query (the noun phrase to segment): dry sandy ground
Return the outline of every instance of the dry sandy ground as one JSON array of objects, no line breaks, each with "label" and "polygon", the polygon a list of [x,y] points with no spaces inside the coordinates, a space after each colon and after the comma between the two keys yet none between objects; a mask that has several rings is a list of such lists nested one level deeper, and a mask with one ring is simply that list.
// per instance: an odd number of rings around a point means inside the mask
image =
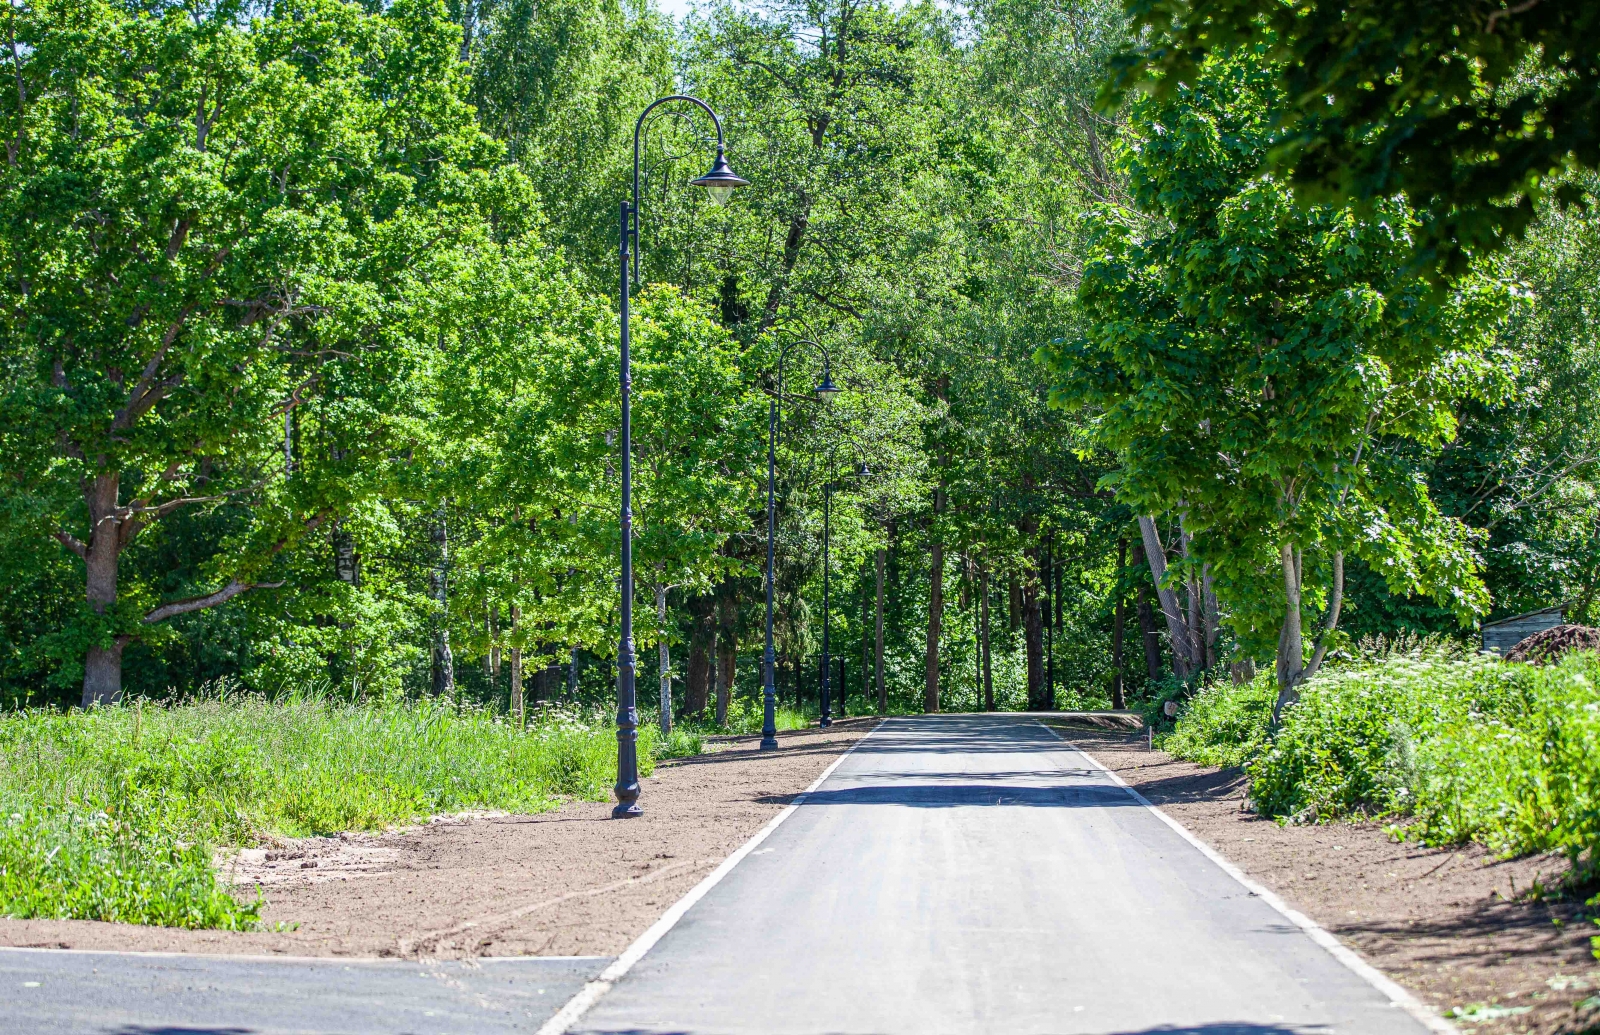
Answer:
[{"label": "dry sandy ground", "polygon": [[1059,730],[1221,854],[1356,949],[1373,964],[1441,1012],[1479,1007],[1471,1016],[1493,1018],[1474,1024],[1458,1020],[1464,1031],[1566,1035],[1600,1029],[1600,1010],[1578,1006],[1600,990],[1600,964],[1590,952],[1589,936],[1600,932],[1589,920],[1581,899],[1546,903],[1526,895],[1536,880],[1549,883],[1567,870],[1563,859],[1546,856],[1499,862],[1479,848],[1440,850],[1394,841],[1377,823],[1284,827],[1244,810],[1246,785],[1239,771],[1202,768],[1145,749],[1144,737],[1057,723]]},{"label": "dry sandy ground", "polygon": [[93,922],[0,919],[0,945],[96,949],[321,956],[616,955],[673,903],[803,790],[842,752],[878,723],[871,718],[839,721],[830,729],[780,733],[781,750],[761,754],[755,738],[740,738],[712,754],[660,765],[642,787],[643,817],[622,822],[609,819],[611,803],[577,802],[537,816],[490,814],[450,818],[387,834],[308,839],[274,850],[249,852],[238,864],[236,877],[261,882],[267,901],[265,920],[293,930],[250,932],[189,931]]}]

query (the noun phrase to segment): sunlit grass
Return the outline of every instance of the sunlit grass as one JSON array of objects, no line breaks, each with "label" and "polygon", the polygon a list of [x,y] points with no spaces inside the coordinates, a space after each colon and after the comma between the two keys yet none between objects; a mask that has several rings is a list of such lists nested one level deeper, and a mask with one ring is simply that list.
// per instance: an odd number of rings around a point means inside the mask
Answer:
[{"label": "sunlit grass", "polygon": [[[0,715],[0,915],[115,920],[185,927],[247,927],[255,922],[259,905],[239,901],[220,886],[210,868],[211,848],[256,844],[267,838],[379,829],[442,813],[476,808],[538,813],[570,797],[602,800],[615,780],[616,739],[610,716],[551,709],[537,712],[524,730],[495,714],[431,702],[344,704],[306,695],[273,702],[249,695],[165,706],[144,703],[80,712],[27,711]],[[640,766],[646,776],[658,758],[697,754],[703,747],[698,733],[678,730],[664,742],[655,725],[640,727]]]}]

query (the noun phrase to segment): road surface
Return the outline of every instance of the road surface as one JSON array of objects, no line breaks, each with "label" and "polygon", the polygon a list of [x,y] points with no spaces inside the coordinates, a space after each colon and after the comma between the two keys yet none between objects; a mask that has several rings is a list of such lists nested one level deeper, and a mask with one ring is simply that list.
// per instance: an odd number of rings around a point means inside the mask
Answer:
[{"label": "road surface", "polygon": [[708,893],[570,1030],[591,1035],[957,1035],[1131,1035],[1162,1032],[1201,1035],[1418,1035],[1428,1029],[1227,873],[1089,761],[1027,715],[894,718],[861,743],[776,831]]},{"label": "road surface", "polygon": [[534,1031],[608,962],[606,958],[497,959],[472,963],[383,960],[303,959],[0,949],[0,1033],[15,1035],[385,1035],[392,1033],[488,1035]]},{"label": "road surface", "polygon": [[[1428,1029],[1228,873],[1083,756],[1027,715],[893,718],[862,742],[765,840],[733,867],[568,1030],[591,1035],[1418,1035]],[[534,1032],[608,964],[604,958],[457,962],[304,960],[0,950],[0,1035],[360,1035]]]}]

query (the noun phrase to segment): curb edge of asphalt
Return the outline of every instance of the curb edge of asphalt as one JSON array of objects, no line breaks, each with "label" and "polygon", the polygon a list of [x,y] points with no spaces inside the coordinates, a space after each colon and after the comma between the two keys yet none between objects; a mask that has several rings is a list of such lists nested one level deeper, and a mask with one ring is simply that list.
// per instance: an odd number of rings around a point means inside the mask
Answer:
[{"label": "curb edge of asphalt", "polygon": [[1343,965],[1388,998],[1393,1006],[1400,1008],[1436,1035],[1461,1035],[1460,1029],[1432,1011],[1413,994],[1385,975],[1308,916],[1296,910],[1274,892],[1252,879],[1231,862],[1150,801],[1092,755],[1041,720],[1034,720],[1058,740],[1080,754],[1203,855],[1245,888],[1295,925]]},{"label": "curb edge of asphalt", "polygon": [[537,1030],[536,1035],[563,1035],[647,954],[695,904],[717,885],[731,870],[774,832],[835,770],[858,746],[880,730],[888,719],[884,718],[830,763],[816,779],[789,804],[666,911],[660,918],[593,980],[589,982]]}]

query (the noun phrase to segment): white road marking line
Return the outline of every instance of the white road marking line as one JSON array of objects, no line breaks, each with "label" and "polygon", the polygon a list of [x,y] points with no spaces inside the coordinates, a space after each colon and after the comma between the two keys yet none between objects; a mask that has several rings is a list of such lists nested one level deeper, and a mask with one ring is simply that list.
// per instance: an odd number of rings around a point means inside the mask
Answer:
[{"label": "white road marking line", "polygon": [[1059,741],[1081,755],[1207,858],[1248,890],[1302,930],[1341,963],[1387,997],[1392,1005],[1404,1010],[1430,1030],[1441,1035],[1462,1035],[1459,1029],[1436,1014],[1408,991],[1383,974],[1306,915],[1294,909],[1272,891],[1258,883],[1171,817],[1154,805],[1113,771],[1047,724],[1035,719],[1037,723]]},{"label": "white road marking line", "polygon": [[834,771],[859,745],[879,731],[888,720],[884,719],[837,758],[790,804],[671,907],[602,972],[595,980],[589,982],[554,1015],[539,1028],[536,1035],[563,1035],[651,949],[683,916],[739,863],[773,833]]}]

